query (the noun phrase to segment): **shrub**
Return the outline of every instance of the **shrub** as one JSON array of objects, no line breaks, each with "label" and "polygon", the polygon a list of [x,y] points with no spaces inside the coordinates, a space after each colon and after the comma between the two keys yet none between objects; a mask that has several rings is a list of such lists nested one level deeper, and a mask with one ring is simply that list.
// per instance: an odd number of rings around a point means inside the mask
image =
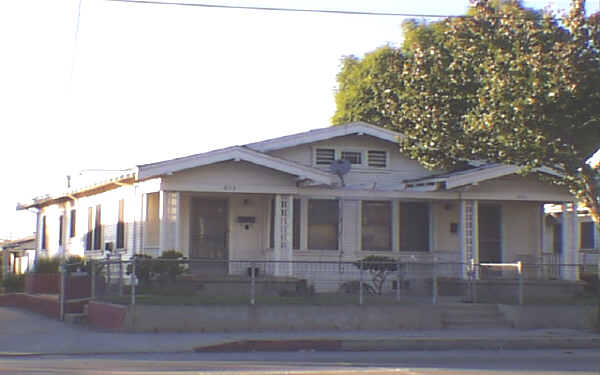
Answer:
[{"label": "shrub", "polygon": [[6,278],[2,280],[2,285],[6,290],[8,292],[23,292],[25,283],[25,274],[17,275],[19,274],[8,274]]},{"label": "shrub", "polygon": [[59,273],[60,257],[41,257],[37,259],[36,264],[34,269],[34,273],[46,274],[49,273]]},{"label": "shrub", "polygon": [[186,272],[186,266],[180,262],[175,261],[180,260],[182,261],[186,259],[181,252],[174,250],[170,250],[162,253],[158,260],[154,264],[153,271],[158,276],[158,280],[161,284],[168,283],[174,283],[177,277],[185,272]]},{"label": "shrub", "polygon": [[[137,279],[140,284],[147,284],[154,276],[153,272],[152,257],[148,255],[142,254],[136,254],[131,257],[131,259],[135,264],[135,275]],[[126,270],[126,274],[130,276],[133,272],[133,264],[128,264]]]},{"label": "shrub", "polygon": [[68,272],[75,272],[79,271],[86,272],[87,270],[87,265],[85,261],[81,256],[75,255],[71,255],[65,260],[67,273]]}]

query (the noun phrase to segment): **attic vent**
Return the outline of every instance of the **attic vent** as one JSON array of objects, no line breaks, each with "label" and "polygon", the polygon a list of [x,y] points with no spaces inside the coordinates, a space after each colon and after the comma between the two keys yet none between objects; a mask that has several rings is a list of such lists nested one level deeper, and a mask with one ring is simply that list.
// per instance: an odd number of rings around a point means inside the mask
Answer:
[{"label": "attic vent", "polygon": [[368,153],[368,164],[370,167],[374,167],[385,168],[387,165],[387,152],[385,151],[369,150]]},{"label": "attic vent", "polygon": [[319,165],[330,165],[335,159],[335,150],[333,149],[316,149],[316,164]]},{"label": "attic vent", "polygon": [[362,153],[360,152],[346,151],[342,151],[341,155],[341,159],[346,160],[352,164],[358,164],[358,165],[362,164]]}]

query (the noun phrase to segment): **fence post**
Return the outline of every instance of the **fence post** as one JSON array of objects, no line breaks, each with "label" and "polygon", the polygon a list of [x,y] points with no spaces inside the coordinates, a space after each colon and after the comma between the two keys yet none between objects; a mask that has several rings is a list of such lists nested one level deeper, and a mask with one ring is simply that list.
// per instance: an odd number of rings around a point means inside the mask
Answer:
[{"label": "fence post", "polygon": [[432,265],[432,303],[435,304],[437,303],[438,291],[438,284],[435,259]]},{"label": "fence post", "polygon": [[256,274],[255,276],[256,267],[253,261],[251,264],[250,270],[251,278],[250,299],[250,303],[251,305],[255,305],[255,280]]},{"label": "fence post", "polygon": [[474,258],[471,258],[470,263],[470,267],[469,278],[470,282],[471,302],[476,304],[477,300],[477,286],[475,280],[476,272],[476,268],[477,266]]},{"label": "fence post", "polygon": [[135,305],[136,293],[136,289],[135,287],[137,282],[136,271],[136,260],[135,257],[132,261],[131,285],[131,305]]},{"label": "fence post", "polygon": [[66,296],[66,273],[67,275],[66,268],[66,264],[61,262],[60,267],[60,280],[59,309],[59,320],[64,321],[65,314]]},{"label": "fence post", "polygon": [[517,264],[519,280],[518,295],[518,301],[519,305],[523,305],[524,299],[524,284],[523,275],[522,262],[518,260]]},{"label": "fence post", "polygon": [[396,294],[396,298],[399,302],[400,299],[400,295],[401,279],[401,274],[400,263],[398,260],[396,263],[397,271],[397,275]]},{"label": "fence post", "polygon": [[96,298],[96,262],[92,260],[88,263],[90,263],[91,271],[91,279],[90,281],[91,285],[91,289],[90,294],[91,300],[95,300]]},{"label": "fence post", "polygon": [[119,296],[123,296],[123,269],[122,256],[123,255],[119,254],[119,290],[118,294]]},{"label": "fence post", "polygon": [[360,264],[360,269],[359,288],[359,305],[362,305],[363,303],[363,262],[361,259]]}]

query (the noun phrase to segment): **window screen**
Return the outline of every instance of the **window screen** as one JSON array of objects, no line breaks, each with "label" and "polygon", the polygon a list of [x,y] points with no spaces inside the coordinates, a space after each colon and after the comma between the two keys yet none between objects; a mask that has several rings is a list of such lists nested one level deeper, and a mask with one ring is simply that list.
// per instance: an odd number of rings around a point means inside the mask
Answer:
[{"label": "window screen", "polygon": [[376,251],[391,251],[391,202],[387,201],[362,201],[362,249]]},{"label": "window screen", "polygon": [[308,204],[308,248],[312,250],[338,250],[338,216],[339,206],[337,200],[309,200]]}]

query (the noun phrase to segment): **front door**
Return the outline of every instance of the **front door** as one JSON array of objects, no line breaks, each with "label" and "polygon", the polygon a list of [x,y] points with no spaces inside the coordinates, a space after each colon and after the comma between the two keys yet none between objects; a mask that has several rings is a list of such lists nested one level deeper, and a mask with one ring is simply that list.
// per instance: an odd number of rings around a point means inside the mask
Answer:
[{"label": "front door", "polygon": [[499,205],[485,204],[479,204],[478,211],[479,245],[479,263],[502,263],[502,258],[501,224],[501,208]]},{"label": "front door", "polygon": [[[192,270],[200,272],[211,271],[211,273],[223,273],[227,271],[228,248],[228,209],[227,200],[223,199],[207,199],[193,198],[191,202],[190,233],[190,257],[192,261],[197,260],[198,262],[192,262]],[[203,264],[199,261],[207,261]]]}]

